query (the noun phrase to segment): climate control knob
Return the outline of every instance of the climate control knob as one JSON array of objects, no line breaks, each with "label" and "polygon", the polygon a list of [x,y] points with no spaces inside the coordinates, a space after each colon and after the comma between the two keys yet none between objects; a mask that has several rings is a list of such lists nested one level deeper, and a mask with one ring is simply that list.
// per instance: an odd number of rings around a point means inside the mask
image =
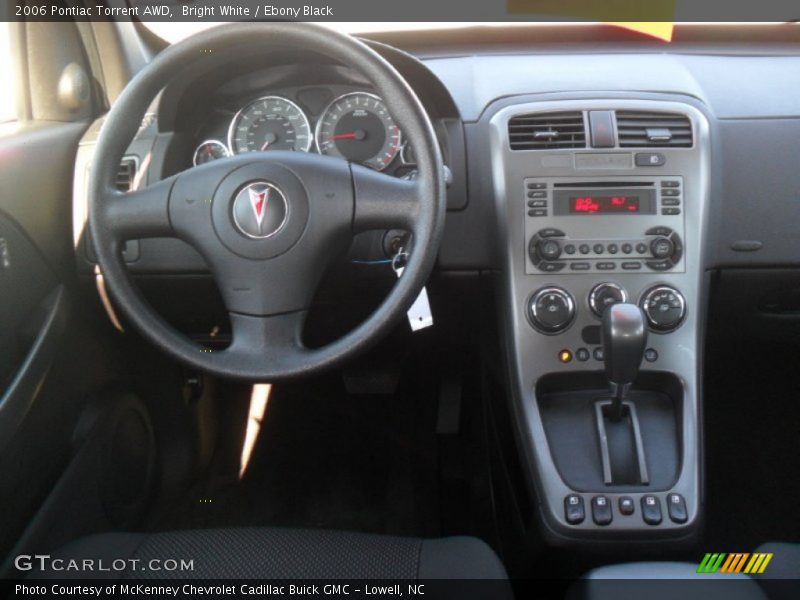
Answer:
[{"label": "climate control knob", "polygon": [[575,316],[575,304],[571,295],[566,291],[557,287],[545,287],[534,293],[529,300],[528,309],[528,317],[535,328],[544,333],[553,334],[563,331],[571,324]]},{"label": "climate control knob", "polygon": [[628,298],[626,291],[619,285],[607,282],[596,285],[591,291],[589,297],[589,305],[592,311],[596,316],[601,317],[607,308],[614,304],[627,302]]},{"label": "climate control knob", "polygon": [[682,322],[686,313],[686,300],[678,290],[669,286],[657,286],[647,291],[641,298],[641,306],[648,320],[650,326],[654,331],[667,332],[676,329]]}]

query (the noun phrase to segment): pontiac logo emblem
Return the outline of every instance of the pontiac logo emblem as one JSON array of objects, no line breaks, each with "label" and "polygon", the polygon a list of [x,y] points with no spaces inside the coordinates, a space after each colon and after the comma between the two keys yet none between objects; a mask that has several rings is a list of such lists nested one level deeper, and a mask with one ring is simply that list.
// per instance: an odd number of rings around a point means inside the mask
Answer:
[{"label": "pontiac logo emblem", "polygon": [[280,189],[271,183],[264,181],[250,183],[239,191],[234,199],[232,214],[235,225],[247,237],[260,239],[267,238],[277,233],[285,225],[288,209],[286,198]]}]

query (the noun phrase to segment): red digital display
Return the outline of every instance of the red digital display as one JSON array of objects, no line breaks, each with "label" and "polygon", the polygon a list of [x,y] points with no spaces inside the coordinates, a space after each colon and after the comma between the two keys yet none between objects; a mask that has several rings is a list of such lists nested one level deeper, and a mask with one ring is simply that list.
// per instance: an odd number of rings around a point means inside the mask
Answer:
[{"label": "red digital display", "polygon": [[640,197],[624,195],[602,196],[584,195],[584,196],[569,197],[569,212],[575,214],[595,214],[618,213],[638,213],[640,210]]}]

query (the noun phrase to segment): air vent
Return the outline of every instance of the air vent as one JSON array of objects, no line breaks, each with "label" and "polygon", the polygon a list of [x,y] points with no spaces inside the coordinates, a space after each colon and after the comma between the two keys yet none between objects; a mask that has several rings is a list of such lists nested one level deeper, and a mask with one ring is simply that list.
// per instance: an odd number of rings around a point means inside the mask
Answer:
[{"label": "air vent", "polygon": [[583,114],[579,111],[571,112],[543,113],[514,116],[508,123],[510,146],[512,150],[533,150],[582,148],[586,147],[586,135]]},{"label": "air vent", "polygon": [[693,143],[691,122],[687,116],[681,114],[638,111],[616,111],[619,147],[691,147]]},{"label": "air vent", "polygon": [[121,191],[126,192],[132,190],[137,169],[137,160],[132,157],[122,159],[116,178],[116,188]]}]

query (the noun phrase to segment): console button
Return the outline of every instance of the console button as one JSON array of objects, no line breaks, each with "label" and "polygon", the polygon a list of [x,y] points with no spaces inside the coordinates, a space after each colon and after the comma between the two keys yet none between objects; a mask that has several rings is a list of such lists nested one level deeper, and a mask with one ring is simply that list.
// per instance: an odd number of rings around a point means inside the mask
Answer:
[{"label": "console button", "polygon": [[662,513],[659,499],[653,495],[646,495],[641,498],[641,503],[642,515],[645,522],[650,525],[659,525],[662,521]]},{"label": "console button", "polygon": [[589,245],[587,244],[581,244],[579,247],[579,252],[584,255],[588,254],[591,250]]},{"label": "console button", "polygon": [[676,180],[665,180],[661,182],[661,187],[664,188],[673,188],[678,187],[680,186],[680,182]]},{"label": "console button", "polygon": [[546,208],[548,204],[546,200],[529,200],[527,204],[529,206],[527,207],[536,208]]},{"label": "console button", "polygon": [[566,497],[564,502],[565,506],[565,517],[567,522],[574,525],[583,522],[585,518],[585,510],[583,498],[576,494],[571,494]]},{"label": "console button", "polygon": [[617,245],[612,243],[607,246],[607,252],[612,255],[618,253],[619,249]]},{"label": "console button", "polygon": [[662,206],[680,206],[680,198],[666,198],[662,200]]},{"label": "console button", "polygon": [[528,190],[537,189],[545,189],[546,187],[546,183],[534,182],[528,182],[526,185]]},{"label": "console button", "polygon": [[529,191],[527,195],[528,195],[528,198],[542,199],[547,197],[547,195],[546,191]]},{"label": "console button", "polygon": [[658,358],[658,352],[653,348],[649,348],[645,350],[644,357],[647,362],[655,362]]},{"label": "console button", "polygon": [[616,267],[616,263],[612,262],[598,262],[595,267],[599,270],[614,270]]},{"label": "console button", "polygon": [[603,244],[597,243],[598,244],[594,244],[593,249],[594,253],[597,254],[603,254],[604,252],[604,248]]},{"label": "console button", "polygon": [[588,349],[584,348],[578,348],[575,353],[575,358],[580,362],[584,362],[588,361],[590,357],[590,353]]},{"label": "console button", "polygon": [[632,244],[628,243],[624,243],[621,247],[623,253],[625,254],[629,254],[633,251],[633,247]]},{"label": "console button", "polygon": [[538,255],[545,260],[555,260],[559,258],[561,254],[561,245],[557,241],[550,239],[545,239],[538,242]]},{"label": "console button", "polygon": [[611,505],[607,497],[603,496],[594,496],[591,501],[593,521],[598,525],[604,526],[610,524],[613,518]]},{"label": "console button", "polygon": [[631,261],[629,262],[622,262],[621,266],[623,270],[638,270],[642,268],[642,264],[640,262],[636,261]]},{"label": "console button", "polygon": [[619,497],[619,512],[623,515],[628,516],[633,514],[635,510],[635,504],[632,498],[627,496]]},{"label": "console button", "polygon": [[541,238],[560,237],[565,237],[566,234],[562,231],[558,229],[554,228],[545,228],[539,231],[538,231],[537,235]]},{"label": "console button", "polygon": [[591,267],[590,263],[584,262],[576,262],[570,264],[570,269],[574,271],[588,271]]},{"label": "console button", "polygon": [[672,197],[679,196],[680,194],[680,190],[676,189],[664,189],[661,191],[662,197]]},{"label": "console button", "polygon": [[594,349],[593,354],[594,359],[598,361],[604,361],[604,351],[602,347],[598,347]]},{"label": "console button", "polygon": [[680,494],[672,493],[667,496],[667,501],[668,513],[671,520],[676,523],[686,523],[688,519],[688,515],[685,500]]},{"label": "console button", "polygon": [[646,244],[641,242],[636,245],[636,252],[639,254],[646,254],[648,249]]},{"label": "console button", "polygon": [[661,214],[666,216],[670,216],[679,215],[681,211],[680,212],[680,208],[672,207],[668,207],[670,208],[662,208]]},{"label": "console button", "polygon": [[565,245],[564,250],[568,255],[572,255],[576,252],[576,248],[574,244],[569,244]]},{"label": "console button", "polygon": [[528,216],[534,217],[538,217],[547,216],[547,210],[545,209],[530,209],[528,212]]},{"label": "console button", "polygon": [[666,158],[663,154],[657,153],[637,153],[635,156],[635,162],[636,166],[651,166],[649,167],[663,166],[666,162]]},{"label": "console button", "polygon": [[566,265],[566,263],[560,262],[545,262],[538,265],[539,269],[544,272],[557,272],[563,269]]}]

